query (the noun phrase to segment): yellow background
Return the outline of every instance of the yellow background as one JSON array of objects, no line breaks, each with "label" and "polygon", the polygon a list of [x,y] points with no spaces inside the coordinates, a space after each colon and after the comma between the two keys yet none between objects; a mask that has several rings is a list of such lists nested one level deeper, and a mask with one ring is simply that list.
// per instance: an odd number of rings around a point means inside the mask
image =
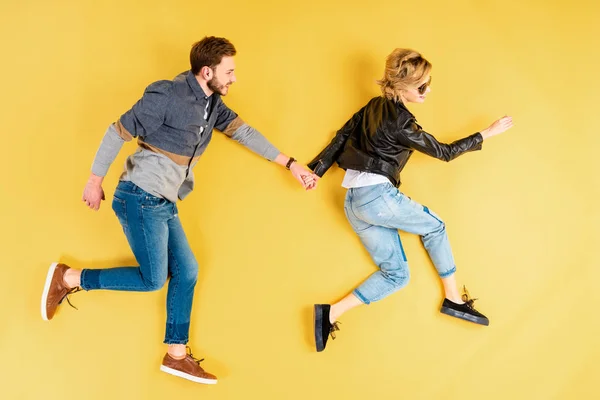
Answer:
[{"label": "yellow background", "polygon": [[[595,1],[360,1],[354,0],[282,2],[270,1],[15,1],[3,0],[0,8],[2,173],[0,198],[2,258],[0,345],[0,399],[10,399],[379,399],[599,399],[598,280],[599,212],[598,117],[600,8]],[[206,358],[202,366],[220,377],[218,386],[202,386],[159,372],[163,351],[166,288],[154,293],[91,292],[72,296],[79,312],[64,305],[54,321],[42,322],[38,308],[48,264],[58,260],[80,267],[112,267],[135,262],[109,203],[126,156],[136,148],[134,142],[125,145],[104,183],[108,199],[97,214],[85,208],[80,200],[94,154],[107,126],[133,105],[148,84],[187,70],[190,45],[207,34],[227,37],[237,46],[237,81],[224,101],[286,153],[307,163],[350,116],[379,91],[374,81],[381,77],[385,58],[396,46],[419,49],[434,65],[432,91],[425,105],[410,106],[425,129],[447,142],[477,131],[505,113],[514,116],[515,128],[486,142],[482,152],[468,154],[449,164],[416,153],[403,173],[403,191],[445,218],[459,270],[458,281],[465,283],[492,324],[487,328],[452,319],[437,312],[444,294],[418,237],[402,234],[413,275],[407,288],[383,301],[345,314],[338,337],[323,353],[316,353],[311,339],[313,303],[337,301],[375,269],[343,215],[342,170],[333,167],[315,192],[305,193],[284,169],[270,164],[218,133],[196,169],[197,190],[179,206],[181,218],[201,267],[193,311],[191,342],[195,354]]]}]

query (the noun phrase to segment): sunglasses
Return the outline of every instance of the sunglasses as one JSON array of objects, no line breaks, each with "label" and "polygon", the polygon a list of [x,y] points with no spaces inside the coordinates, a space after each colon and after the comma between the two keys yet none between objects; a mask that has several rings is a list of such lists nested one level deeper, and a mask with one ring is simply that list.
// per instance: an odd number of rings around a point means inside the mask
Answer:
[{"label": "sunglasses", "polygon": [[430,85],[432,80],[432,77],[430,76],[428,81],[423,84],[417,88],[418,92],[422,95],[425,94],[425,93],[427,89]]}]

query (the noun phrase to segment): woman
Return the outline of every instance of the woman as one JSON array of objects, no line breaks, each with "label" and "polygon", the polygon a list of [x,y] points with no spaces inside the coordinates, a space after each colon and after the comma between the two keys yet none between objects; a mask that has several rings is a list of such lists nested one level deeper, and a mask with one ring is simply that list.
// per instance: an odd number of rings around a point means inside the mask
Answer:
[{"label": "woman", "polygon": [[331,142],[308,166],[320,177],[336,162],[346,171],[342,186],[348,189],[345,201],[345,213],[350,223],[379,269],[342,300],[332,305],[315,304],[315,335],[317,351],[324,351],[329,335],[335,338],[339,316],[354,307],[380,300],[405,286],[409,278],[408,264],[397,229],[419,235],[443,283],[445,297],[441,309],[442,313],[479,324],[488,325],[490,320],[475,309],[467,292],[459,296],[455,276],[456,268],[444,224],[440,218],[430,210],[407,197],[396,188],[400,185],[400,173],[415,150],[445,161],[449,161],[467,152],[481,149],[483,140],[506,131],[512,126],[512,118],[506,116],[494,122],[487,128],[450,144],[439,143],[433,136],[423,131],[405,103],[423,103],[431,89],[430,63],[417,52],[409,49],[396,49],[387,58],[384,76],[379,82],[383,96],[373,98],[342,127]]}]

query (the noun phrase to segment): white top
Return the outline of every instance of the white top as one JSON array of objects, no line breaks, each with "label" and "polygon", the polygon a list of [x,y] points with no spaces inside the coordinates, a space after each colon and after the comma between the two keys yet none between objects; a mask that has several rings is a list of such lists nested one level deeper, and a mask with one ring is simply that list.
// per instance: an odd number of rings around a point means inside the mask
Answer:
[{"label": "white top", "polygon": [[369,186],[382,183],[390,183],[390,180],[383,175],[349,169],[347,169],[344,179],[342,183],[342,187],[349,189],[359,187]]}]

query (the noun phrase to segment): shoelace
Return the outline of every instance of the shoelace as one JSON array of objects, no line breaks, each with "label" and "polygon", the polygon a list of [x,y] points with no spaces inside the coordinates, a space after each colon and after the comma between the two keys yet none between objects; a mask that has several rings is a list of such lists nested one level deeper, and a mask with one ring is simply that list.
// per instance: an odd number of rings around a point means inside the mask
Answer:
[{"label": "shoelace", "polygon": [[330,332],[329,332],[332,338],[333,339],[335,340],[336,338],[335,331],[339,331],[340,330],[338,325],[342,323],[338,321],[336,321],[331,325]]},{"label": "shoelace", "polygon": [[470,298],[470,296],[466,288],[466,286],[463,286],[463,290],[464,292],[462,296],[462,299],[469,308],[476,311],[473,304],[477,298]]},{"label": "shoelace", "polygon": [[78,292],[82,290],[80,287],[73,287],[67,292],[59,302],[60,305],[65,299],[66,299],[69,305],[73,308],[77,310],[79,309],[73,305],[70,301],[68,296],[71,294]]},{"label": "shoelace", "polygon": [[191,348],[188,346],[186,346],[187,353],[190,358],[192,358],[200,367],[200,362],[204,361],[204,358],[200,359],[195,358],[192,353]]}]

